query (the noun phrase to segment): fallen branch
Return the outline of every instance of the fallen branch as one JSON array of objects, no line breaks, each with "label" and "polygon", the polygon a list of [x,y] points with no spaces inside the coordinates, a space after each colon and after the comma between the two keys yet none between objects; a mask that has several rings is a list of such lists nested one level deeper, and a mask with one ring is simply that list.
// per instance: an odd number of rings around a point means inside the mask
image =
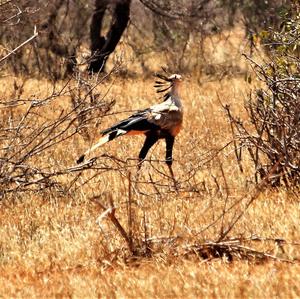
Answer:
[{"label": "fallen branch", "polygon": [[228,240],[230,241],[217,243],[211,242],[206,242],[202,244],[198,244],[186,246],[184,255],[195,254],[200,257],[206,260],[214,258],[225,258],[229,261],[231,261],[235,258],[246,260],[252,260],[261,261],[274,260],[282,262],[291,263],[295,263],[296,260],[292,260],[278,257],[269,253],[257,250],[248,246],[243,245],[239,242]]}]

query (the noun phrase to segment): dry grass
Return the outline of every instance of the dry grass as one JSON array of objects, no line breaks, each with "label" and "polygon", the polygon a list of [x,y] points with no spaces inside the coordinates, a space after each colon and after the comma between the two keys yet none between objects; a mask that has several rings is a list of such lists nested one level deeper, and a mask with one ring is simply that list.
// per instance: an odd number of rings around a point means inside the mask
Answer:
[{"label": "dry grass", "polygon": [[[240,173],[231,147],[227,148],[209,162],[203,164],[208,150],[220,148],[232,139],[226,118],[218,99],[231,105],[234,111],[243,117],[243,103],[250,88],[242,78],[230,78],[201,84],[196,80],[187,76],[183,94],[185,109],[184,129],[176,140],[174,156],[174,171],[181,184],[181,191],[177,194],[173,188],[165,165],[161,162],[144,163],[138,182],[134,182],[136,161],[129,161],[123,170],[102,172],[85,171],[67,195],[60,195],[56,192],[13,194],[0,202],[0,297],[126,297],[130,298],[209,297],[295,298],[300,296],[299,234],[300,220],[299,193],[283,189],[263,191],[229,233],[228,237],[248,237],[252,235],[273,239],[282,238],[288,243],[279,248],[272,240],[251,243],[255,248],[280,258],[295,261],[291,263],[276,260],[255,261],[235,258],[231,262],[225,257],[205,260],[187,251],[187,245],[210,240],[215,242],[237,214],[244,210],[246,202],[256,189],[250,178],[252,164],[246,162],[244,175]],[[102,210],[90,199],[96,196],[106,206],[112,198],[116,207],[116,215],[126,230],[128,229],[127,204],[129,196],[129,172],[133,180],[131,188],[134,220],[133,228],[136,244],[144,239],[145,227],[148,238],[177,237],[176,242],[171,244],[159,243],[152,247],[152,257],[131,258],[124,241],[108,219],[103,219],[99,226],[96,221]],[[158,100],[154,92],[151,79],[123,79],[118,77],[98,87],[103,92],[109,89],[109,97],[116,99],[115,112],[150,106]],[[79,134],[72,139],[58,146],[44,157],[39,158],[45,166],[49,164],[70,166],[89,145]],[[106,152],[121,159],[135,158],[143,142],[142,137],[130,138],[125,137],[103,147],[98,153]],[[22,97],[29,98],[34,94],[44,96],[50,92],[50,82],[31,80],[26,83]],[[3,98],[12,97],[11,80],[7,78],[1,81],[1,93]],[[150,153],[151,160],[158,160],[164,157],[164,145],[161,141]],[[104,128],[127,113],[104,117],[100,128]],[[208,228],[223,212],[224,207],[228,206],[241,199],[237,206]],[[48,118],[55,117],[58,107],[53,107],[44,112]],[[68,97],[63,97],[60,106],[70,105]],[[96,139],[98,128],[90,127],[90,131]],[[71,176],[61,178],[61,182],[69,182],[75,177]],[[187,181],[188,173],[198,168],[193,177]],[[94,175],[93,179],[83,184],[89,178]]]}]

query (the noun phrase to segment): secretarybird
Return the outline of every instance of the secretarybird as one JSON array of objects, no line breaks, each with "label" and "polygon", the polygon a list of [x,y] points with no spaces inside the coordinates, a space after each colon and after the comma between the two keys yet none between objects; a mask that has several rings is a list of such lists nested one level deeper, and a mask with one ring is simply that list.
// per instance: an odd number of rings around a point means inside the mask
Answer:
[{"label": "secretarybird", "polygon": [[172,163],[173,159],[172,154],[175,137],[179,132],[181,128],[183,119],[183,108],[180,96],[180,87],[182,80],[181,75],[175,74],[168,76],[161,74],[155,75],[161,80],[155,81],[157,90],[157,92],[166,92],[164,95],[164,102],[154,105],[147,109],[139,111],[128,118],[120,122],[101,132],[101,136],[97,143],[85,152],[77,161],[77,163],[82,163],[87,155],[89,154],[97,148],[108,142],[113,140],[118,137],[125,135],[133,135],[144,134],[146,137],[144,144],[139,153],[139,162],[138,169],[140,169],[141,164],[151,147],[160,139],[165,139],[166,145],[166,163],[168,166],[173,180],[175,184],[174,174],[172,168]]}]

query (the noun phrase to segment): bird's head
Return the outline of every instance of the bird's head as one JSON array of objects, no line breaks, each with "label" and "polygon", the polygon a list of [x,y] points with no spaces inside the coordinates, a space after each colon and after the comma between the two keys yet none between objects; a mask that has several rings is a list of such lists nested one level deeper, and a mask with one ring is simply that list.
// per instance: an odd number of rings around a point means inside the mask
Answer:
[{"label": "bird's head", "polygon": [[178,74],[171,74],[173,75],[169,76],[168,80],[171,84],[171,86],[174,86],[176,88],[180,86],[182,82],[182,76]]},{"label": "bird's head", "polygon": [[178,74],[172,74],[172,75],[168,77],[168,81],[172,83],[175,82],[182,82],[182,76]]},{"label": "bird's head", "polygon": [[[159,81],[155,81],[156,85],[154,86],[157,88],[157,92],[160,93],[160,92],[164,92],[172,88],[173,88],[177,89],[182,81],[182,76],[178,74],[174,74],[167,76],[163,74],[156,74],[156,78],[157,76],[160,80]],[[166,72],[164,69],[163,70]]]}]

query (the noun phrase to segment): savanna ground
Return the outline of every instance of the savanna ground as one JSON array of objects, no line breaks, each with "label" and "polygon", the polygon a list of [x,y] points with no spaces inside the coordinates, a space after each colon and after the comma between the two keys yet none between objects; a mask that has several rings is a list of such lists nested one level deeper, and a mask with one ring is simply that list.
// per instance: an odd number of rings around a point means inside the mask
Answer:
[{"label": "savanna ground", "polygon": [[[80,175],[72,173],[57,178],[58,182],[70,187],[66,192],[60,192],[52,189],[41,192],[24,192],[8,194],[0,202],[0,297],[94,297],[163,298],[178,297],[279,298],[295,298],[300,296],[300,231],[299,191],[289,191],[284,188],[258,190],[253,178],[253,166],[246,152],[243,161],[243,174],[239,169],[232,145],[222,148],[232,140],[231,130],[221,103],[230,104],[233,111],[247,121],[244,104],[250,90],[260,83],[253,77],[251,85],[247,83],[243,73],[213,78],[198,74],[186,74],[182,91],[185,113],[184,127],[175,143],[173,168],[179,185],[178,193],[174,188],[166,167],[162,160],[164,156],[164,141],[152,149],[138,176],[136,172],[136,158],[143,141],[142,137],[129,138],[124,137],[106,145],[98,151],[98,155],[105,153],[110,156],[101,156],[97,162],[103,169],[82,171]],[[116,103],[110,112],[97,124],[93,123],[87,128],[91,136],[89,140],[78,134],[32,158],[31,162],[46,168],[72,167],[81,153],[96,140],[98,131],[129,114],[120,112],[146,107],[160,100],[153,87],[153,79],[141,74],[124,77],[113,74],[96,88],[108,100],[114,99]],[[218,257],[208,252],[206,258],[197,252],[197,244],[218,241],[231,225],[223,240],[238,240],[246,249],[231,255],[225,254]],[[26,81],[20,99],[45,98],[52,92],[52,83],[46,80],[32,78]],[[47,106],[38,111],[36,122],[54,119],[64,109],[71,105],[70,96],[62,95]],[[125,241],[98,202],[108,208],[112,201],[116,209],[115,216],[128,233],[130,228],[134,246],[138,252],[134,258]],[[24,78],[7,75],[0,80],[1,101],[15,97],[14,81],[21,82]],[[238,48],[232,61],[239,61],[242,71],[248,68],[242,59]],[[220,45],[216,54],[221,60],[230,52]],[[162,62],[153,57],[148,62],[157,71]],[[125,54],[125,66],[130,69],[136,66]],[[23,113],[27,105],[20,107],[15,113]],[[250,247],[256,250],[252,255],[246,251]],[[257,252],[271,255],[261,257]],[[75,80],[69,84],[77,85]]]}]

